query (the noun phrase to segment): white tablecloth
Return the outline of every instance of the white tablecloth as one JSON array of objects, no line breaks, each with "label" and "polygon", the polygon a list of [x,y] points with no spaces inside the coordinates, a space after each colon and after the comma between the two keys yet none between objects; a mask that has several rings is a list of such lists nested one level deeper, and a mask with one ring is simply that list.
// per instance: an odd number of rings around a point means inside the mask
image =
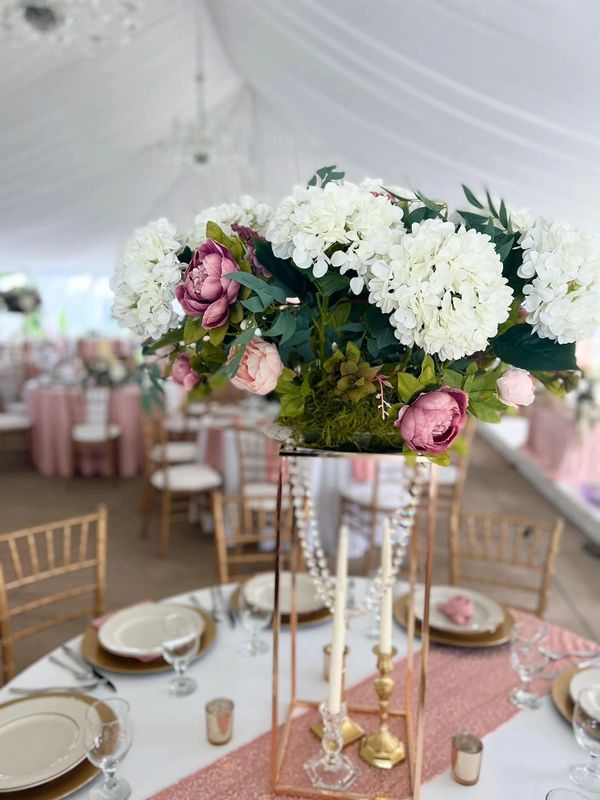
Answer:
[{"label": "white tablecloth", "polygon": [[[134,722],[134,743],[118,772],[132,784],[131,800],[145,800],[161,789],[213,762],[270,729],[271,699],[271,652],[254,658],[240,654],[238,647],[249,635],[238,625],[233,630],[224,622],[219,624],[218,637],[212,649],[190,667],[190,674],[197,679],[200,688],[188,698],[175,698],[166,693],[170,673],[137,677],[111,674],[120,695],[130,701]],[[547,697],[538,711],[521,713],[485,738],[482,776],[477,786],[466,789],[456,784],[447,772],[427,783],[422,790],[423,800],[463,800],[467,796],[473,800],[542,800],[551,787],[569,785],[568,770],[571,765],[585,761],[585,755],[575,742],[570,728],[552,706],[551,698]],[[299,635],[300,690],[305,697],[320,699],[326,696],[326,685],[322,677],[322,646],[330,641],[330,623],[301,631]],[[228,745],[215,747],[206,742],[204,704],[216,696],[227,696],[235,701],[234,737]],[[367,616],[353,621],[347,640],[351,650],[348,666],[348,681],[350,685],[374,672],[372,642],[364,634],[373,624]],[[15,686],[36,687],[72,683],[71,676],[44,658],[19,675],[13,682]],[[400,656],[405,654],[406,639],[403,631],[396,625],[394,635]],[[209,591],[205,589],[195,594],[207,609],[210,605]],[[8,685],[0,689],[0,701],[14,700]],[[289,652],[288,633],[282,634],[282,653]],[[72,794],[73,800],[84,800],[90,788]],[[100,698],[112,694],[100,688],[92,693]],[[429,713],[442,714],[444,708],[434,708]],[[197,800],[220,800],[207,795]],[[187,595],[176,598],[186,603]]]}]

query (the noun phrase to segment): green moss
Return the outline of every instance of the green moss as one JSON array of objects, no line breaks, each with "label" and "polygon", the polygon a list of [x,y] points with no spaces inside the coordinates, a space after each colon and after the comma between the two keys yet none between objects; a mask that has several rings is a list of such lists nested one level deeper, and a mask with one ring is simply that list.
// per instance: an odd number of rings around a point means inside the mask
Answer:
[{"label": "green moss", "polygon": [[398,429],[393,426],[395,414],[383,419],[375,397],[364,398],[358,403],[353,403],[346,398],[337,396],[330,391],[316,393],[306,400],[302,416],[280,417],[280,423],[291,430],[297,443],[317,449],[357,452],[401,452],[403,441]]}]

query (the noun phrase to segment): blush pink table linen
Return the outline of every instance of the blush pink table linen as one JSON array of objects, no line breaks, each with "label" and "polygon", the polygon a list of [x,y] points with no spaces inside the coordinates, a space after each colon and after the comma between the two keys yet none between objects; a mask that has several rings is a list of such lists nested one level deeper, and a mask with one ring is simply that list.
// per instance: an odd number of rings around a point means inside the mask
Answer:
[{"label": "blush pink table linen", "polygon": [[531,409],[528,439],[523,449],[523,453],[537,464],[552,480],[572,485],[600,485],[600,459],[597,455],[600,451],[600,421],[587,432],[582,432],[570,414],[566,411],[553,406],[538,405]]},{"label": "blush pink table linen", "polygon": [[[508,701],[507,694],[519,682],[516,673],[511,667],[506,646],[480,650],[435,646],[431,649],[428,669],[423,776],[423,783],[450,768],[450,739],[456,733],[464,729],[480,737],[486,736],[519,713]],[[274,797],[270,790],[271,733],[268,732],[199,771],[154,795],[152,800],[226,800],[267,800]],[[318,717],[317,712],[310,711],[295,719],[282,775],[283,782],[309,788],[303,763],[318,752],[319,744],[308,728]],[[406,769],[378,770],[367,767],[358,755],[358,743],[345,749],[359,770],[359,776],[352,788],[353,792],[396,798],[406,797],[409,789]],[[559,650],[592,648],[595,644],[557,626],[549,625],[549,646]],[[373,705],[376,701],[372,675],[349,689],[347,695],[348,705]],[[396,683],[391,707],[402,705],[406,673],[406,660],[396,661],[393,677]],[[376,717],[353,713],[353,717],[369,731],[376,725]],[[550,681],[536,680],[533,687],[541,696],[550,690]],[[403,722],[394,717],[389,727],[404,739]],[[512,611],[517,620],[531,618],[527,613]],[[416,671],[418,675],[419,659],[417,655]],[[566,669],[569,662],[562,662]]]},{"label": "blush pink table linen", "polygon": [[[70,432],[71,424],[69,396],[75,391],[74,405],[83,409],[83,390],[74,390],[63,387],[40,387],[29,391],[27,397],[29,412],[33,424],[32,433],[32,449],[34,466],[42,475],[68,477],[70,468]],[[144,468],[144,454],[142,424],[142,411],[140,403],[141,391],[138,386],[123,386],[112,390],[110,406],[110,422],[119,425],[121,429],[118,466],[120,477],[133,477]],[[108,469],[101,455],[97,457],[86,454],[81,461],[81,472],[85,475],[107,475]]]}]

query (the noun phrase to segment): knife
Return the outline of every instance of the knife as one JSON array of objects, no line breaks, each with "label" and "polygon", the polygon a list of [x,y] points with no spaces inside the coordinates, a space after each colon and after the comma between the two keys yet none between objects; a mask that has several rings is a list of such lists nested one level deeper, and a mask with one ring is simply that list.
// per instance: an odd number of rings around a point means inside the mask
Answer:
[{"label": "knife", "polygon": [[62,648],[63,652],[69,656],[76,663],[89,671],[104,684],[107,688],[116,693],[117,691],[116,685],[94,666],[88,662],[75,650],[68,645],[63,645]]},{"label": "knife", "polygon": [[223,594],[222,587],[218,584],[215,589],[217,595],[220,603],[223,610],[226,614],[228,618],[229,622],[231,628],[235,628],[236,620],[235,614],[230,604],[227,603]]}]

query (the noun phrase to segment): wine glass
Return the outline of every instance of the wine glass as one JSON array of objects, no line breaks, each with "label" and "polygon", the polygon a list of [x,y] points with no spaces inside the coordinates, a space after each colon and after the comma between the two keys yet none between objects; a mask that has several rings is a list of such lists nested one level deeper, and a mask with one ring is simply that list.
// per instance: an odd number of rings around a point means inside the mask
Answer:
[{"label": "wine glass", "polygon": [[540,651],[540,645],[545,641],[548,631],[546,626],[537,626],[530,623],[518,623],[512,628],[510,646],[510,658],[512,666],[517,672],[521,681],[521,685],[513,689],[509,695],[509,699],[512,704],[521,710],[538,708],[542,700],[531,690],[530,685],[534,677],[542,672],[547,664],[549,658]]},{"label": "wine glass", "polygon": [[241,591],[240,596],[240,614],[242,625],[251,635],[250,639],[243,643],[241,647],[241,651],[251,656],[255,656],[268,652],[269,648],[268,643],[259,637],[260,631],[265,630],[271,622],[273,614],[272,611],[252,603]]},{"label": "wine glass", "polygon": [[133,732],[129,703],[121,698],[110,698],[93,703],[86,712],[84,724],[84,745],[88,759],[95,766],[101,768],[104,778],[102,784],[91,790],[90,795],[91,800],[126,800],[131,792],[131,787],[124,779],[116,777],[116,767],[126,755],[131,747]]},{"label": "wine glass", "polygon": [[581,800],[588,800],[583,795],[575,790],[557,787],[550,790],[546,795],[545,800],[576,800],[577,797]]},{"label": "wine glass", "polygon": [[579,787],[592,792],[600,792],[600,686],[594,686],[582,690],[578,695],[573,714],[573,727],[576,741],[590,756],[588,763],[572,767],[570,771],[570,777]]},{"label": "wine glass", "polygon": [[167,615],[162,621],[163,633],[161,648],[163,658],[174,667],[176,675],[168,684],[169,692],[176,696],[187,696],[196,690],[197,684],[194,679],[184,674],[199,648],[201,634],[200,617],[197,621],[192,615],[180,613],[176,611]]}]

